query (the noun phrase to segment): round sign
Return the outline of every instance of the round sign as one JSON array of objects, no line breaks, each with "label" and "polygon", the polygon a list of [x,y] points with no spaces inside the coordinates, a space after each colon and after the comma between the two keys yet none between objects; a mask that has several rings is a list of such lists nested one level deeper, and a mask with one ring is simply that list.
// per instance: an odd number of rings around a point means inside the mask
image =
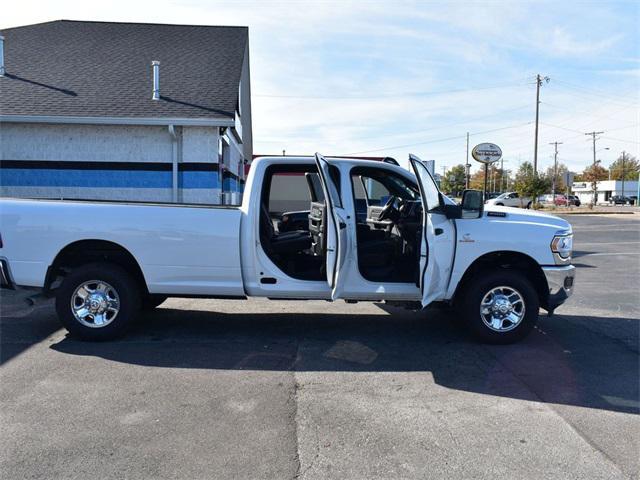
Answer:
[{"label": "round sign", "polygon": [[491,143],[482,143],[475,146],[472,151],[472,157],[477,161],[483,163],[488,164],[496,162],[500,160],[502,156],[502,152],[500,148],[496,145]]}]

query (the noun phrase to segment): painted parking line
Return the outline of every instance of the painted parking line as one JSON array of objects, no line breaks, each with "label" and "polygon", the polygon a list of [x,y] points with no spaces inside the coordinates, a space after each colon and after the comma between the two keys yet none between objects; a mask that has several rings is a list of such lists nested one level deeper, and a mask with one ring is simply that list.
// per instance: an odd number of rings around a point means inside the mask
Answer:
[{"label": "painted parking line", "polygon": [[640,244],[640,241],[632,241],[630,242],[580,242],[579,244],[580,246],[585,245],[617,245],[636,244]]},{"label": "painted parking line", "polygon": [[579,258],[589,256],[608,256],[629,255],[640,255],[640,252],[621,252],[617,253],[589,253],[581,254],[575,258]]}]

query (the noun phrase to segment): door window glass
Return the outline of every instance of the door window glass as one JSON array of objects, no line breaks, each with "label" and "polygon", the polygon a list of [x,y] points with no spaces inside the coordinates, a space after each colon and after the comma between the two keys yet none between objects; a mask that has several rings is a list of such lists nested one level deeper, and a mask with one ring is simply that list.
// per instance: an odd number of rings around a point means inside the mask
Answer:
[{"label": "door window glass", "polygon": [[430,212],[434,210],[439,208],[440,204],[440,197],[438,189],[436,184],[431,175],[427,171],[426,167],[422,166],[425,172],[425,175],[421,175],[422,185],[424,189],[425,200],[427,209]]},{"label": "door window glass", "polygon": [[303,172],[279,172],[272,175],[269,191],[268,209],[270,213],[282,214],[283,212],[309,210],[310,199],[309,188]]},{"label": "door window glass", "polygon": [[363,177],[364,185],[365,185],[368,203],[369,205],[374,206],[384,205],[388,199],[390,195],[389,190],[379,181],[373,178],[369,177]]},{"label": "door window glass", "polygon": [[330,178],[327,181],[327,188],[329,189],[329,193],[334,204],[334,207],[342,208],[342,204],[340,196],[340,171],[336,166],[329,164],[329,174]]}]

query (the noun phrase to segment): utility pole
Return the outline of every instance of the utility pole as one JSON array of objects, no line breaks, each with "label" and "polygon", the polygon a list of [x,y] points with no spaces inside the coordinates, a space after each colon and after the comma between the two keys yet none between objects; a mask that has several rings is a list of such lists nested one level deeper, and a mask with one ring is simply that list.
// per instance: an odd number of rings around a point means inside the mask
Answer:
[{"label": "utility pole", "polygon": [[538,147],[538,140],[539,120],[540,88],[542,85],[543,81],[549,82],[550,78],[547,76],[543,77],[539,74],[537,74],[536,79],[536,105],[535,128],[535,132],[534,155],[534,165],[533,163],[534,171],[534,175],[537,176],[537,169]]},{"label": "utility pole", "polygon": [[470,174],[469,153],[469,132],[467,132],[466,137],[466,159],[465,170],[466,174],[465,179],[465,189],[469,189]]},{"label": "utility pole", "polygon": [[558,145],[560,145],[564,143],[562,142],[556,142],[558,141],[550,143],[550,145],[554,145],[555,149],[554,156],[554,166],[552,184],[552,191],[554,206],[555,204],[556,185],[557,177],[557,165]]},{"label": "utility pole", "polygon": [[[508,174],[505,181],[504,161],[505,162],[504,158],[502,158],[501,161],[501,167],[500,188],[502,194],[508,190]],[[505,161],[508,162],[508,160]]]},{"label": "utility pole", "polygon": [[593,208],[596,202],[597,188],[596,165],[597,165],[596,156],[596,136],[605,133],[601,131],[599,132],[594,131],[592,132],[585,133],[586,136],[591,135],[593,144],[593,168],[592,195],[591,207]]},{"label": "utility pole", "polygon": [[622,179],[621,194],[623,198],[624,196],[624,192],[625,172],[625,157],[626,153],[624,150],[622,153]]}]

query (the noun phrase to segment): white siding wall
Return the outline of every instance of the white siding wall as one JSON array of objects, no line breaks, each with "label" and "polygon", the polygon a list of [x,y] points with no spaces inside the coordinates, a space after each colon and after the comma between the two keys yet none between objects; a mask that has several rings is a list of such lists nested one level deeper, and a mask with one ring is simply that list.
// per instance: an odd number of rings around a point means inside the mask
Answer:
[{"label": "white siding wall", "polygon": [[2,123],[0,127],[0,154],[2,160],[54,160],[77,161],[118,161],[141,162],[171,162],[171,139],[165,126],[134,126],[38,124]]},{"label": "white siding wall", "polygon": [[[167,126],[138,126],[57,124],[0,123],[0,158],[3,162],[3,168],[0,172],[0,194],[4,196],[85,198],[144,201],[172,201],[172,184],[170,170],[173,158],[173,142]],[[177,127],[178,141],[178,163],[211,164],[211,168],[202,172],[193,170],[181,172],[178,200],[190,203],[220,203],[220,180],[217,175],[219,129],[215,127]],[[100,170],[91,170],[86,166],[96,162],[126,162],[155,164],[147,171],[140,164],[135,171],[109,171],[100,178]],[[41,168],[26,171],[16,176],[16,168],[4,167],[16,161],[38,161]],[[78,162],[78,169],[72,168],[64,172],[55,170],[57,162]],[[42,168],[42,162],[52,162],[52,169]],[[82,186],[88,180],[88,186]]]}]

